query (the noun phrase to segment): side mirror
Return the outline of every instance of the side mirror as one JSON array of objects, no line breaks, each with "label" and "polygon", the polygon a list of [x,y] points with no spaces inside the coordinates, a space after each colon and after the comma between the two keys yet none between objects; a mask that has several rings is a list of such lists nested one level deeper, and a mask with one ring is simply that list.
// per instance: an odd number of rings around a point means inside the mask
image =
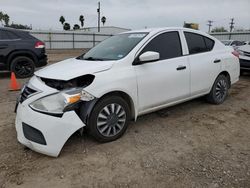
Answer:
[{"label": "side mirror", "polygon": [[144,53],[139,56],[139,62],[140,62],[139,64],[151,62],[156,61],[160,59],[160,54],[158,52],[148,51]]}]

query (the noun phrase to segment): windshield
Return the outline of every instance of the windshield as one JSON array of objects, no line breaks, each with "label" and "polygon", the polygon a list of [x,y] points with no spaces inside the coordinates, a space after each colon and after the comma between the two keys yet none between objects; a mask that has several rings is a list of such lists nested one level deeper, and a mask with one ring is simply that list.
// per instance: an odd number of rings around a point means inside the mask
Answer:
[{"label": "windshield", "polygon": [[231,41],[221,41],[224,45],[229,46],[231,43]]},{"label": "windshield", "polygon": [[118,60],[123,58],[124,57],[139,43],[148,33],[128,33],[124,34],[121,34],[113,36],[103,41],[86,53],[81,59],[88,60],[97,61],[114,60]]}]

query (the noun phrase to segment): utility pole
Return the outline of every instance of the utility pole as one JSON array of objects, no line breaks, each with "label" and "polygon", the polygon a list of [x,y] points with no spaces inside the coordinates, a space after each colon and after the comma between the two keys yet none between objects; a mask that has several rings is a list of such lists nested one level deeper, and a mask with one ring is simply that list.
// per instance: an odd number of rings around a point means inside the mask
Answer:
[{"label": "utility pole", "polygon": [[207,25],[209,26],[208,33],[210,33],[213,21],[212,20],[208,20],[208,24]]},{"label": "utility pole", "polygon": [[98,32],[100,32],[100,2],[98,2],[98,7],[97,11],[98,15]]},{"label": "utility pole", "polygon": [[230,29],[229,40],[231,40],[231,34],[233,30],[235,22],[234,24],[234,18],[231,18],[231,22],[229,23],[230,25]]}]

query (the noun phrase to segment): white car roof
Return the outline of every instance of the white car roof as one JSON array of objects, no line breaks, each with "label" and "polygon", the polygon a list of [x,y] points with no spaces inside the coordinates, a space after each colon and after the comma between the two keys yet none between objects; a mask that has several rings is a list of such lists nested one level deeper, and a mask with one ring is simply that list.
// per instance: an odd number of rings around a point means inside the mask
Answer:
[{"label": "white car roof", "polygon": [[216,38],[206,33],[199,30],[196,30],[187,28],[179,27],[165,27],[161,28],[150,28],[138,30],[133,30],[125,32],[122,33],[139,33],[146,32],[152,34],[152,35],[157,33],[159,32],[171,30],[182,31],[186,31],[195,33],[203,35],[215,40],[217,40]]}]

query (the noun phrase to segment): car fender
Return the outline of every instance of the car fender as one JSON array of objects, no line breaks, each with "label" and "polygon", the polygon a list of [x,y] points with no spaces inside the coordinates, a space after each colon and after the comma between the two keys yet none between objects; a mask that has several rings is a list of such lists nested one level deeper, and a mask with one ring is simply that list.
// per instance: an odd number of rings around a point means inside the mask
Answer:
[{"label": "car fender", "polygon": [[32,51],[28,50],[14,50],[16,51],[12,51],[8,56],[7,61],[7,66],[10,67],[11,62],[15,56],[26,56],[24,55],[28,56],[27,55],[31,57],[32,57],[33,61],[34,59],[35,64],[38,60],[36,56]]}]

